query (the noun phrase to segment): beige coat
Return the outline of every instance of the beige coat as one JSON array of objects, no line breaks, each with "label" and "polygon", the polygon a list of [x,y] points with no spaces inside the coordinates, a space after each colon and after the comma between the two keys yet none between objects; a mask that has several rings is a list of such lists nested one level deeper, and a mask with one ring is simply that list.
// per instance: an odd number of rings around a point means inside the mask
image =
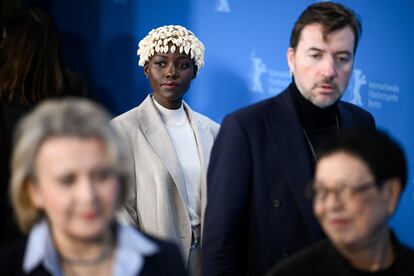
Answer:
[{"label": "beige coat", "polygon": [[[113,119],[112,123],[125,138],[131,149],[131,155],[133,160],[134,184],[127,197],[126,208],[134,223],[138,225],[141,230],[157,237],[175,241],[180,248],[186,261],[190,250],[191,240],[191,228],[190,219],[185,200],[186,196],[186,191],[183,172],[176,154],[175,149],[161,116],[152,99],[150,94],[139,106]],[[201,221],[204,221],[204,212],[206,204],[206,176],[210,153],[213,143],[219,129],[219,125],[205,116],[191,110],[189,106],[184,103],[184,107],[189,117],[191,126],[195,135],[202,167],[201,178]]]}]

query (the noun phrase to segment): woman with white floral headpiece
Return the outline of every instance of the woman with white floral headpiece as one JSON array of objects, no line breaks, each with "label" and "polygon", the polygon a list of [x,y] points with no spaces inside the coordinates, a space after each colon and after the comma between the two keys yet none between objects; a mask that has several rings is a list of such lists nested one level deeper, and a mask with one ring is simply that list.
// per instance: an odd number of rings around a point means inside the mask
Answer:
[{"label": "woman with white floral headpiece", "polygon": [[194,111],[182,100],[204,62],[204,46],[192,32],[181,26],[169,25],[152,30],[140,41],[137,53],[139,57],[139,65],[144,67],[144,72],[153,90],[139,106],[117,117],[112,121],[113,125],[122,132],[132,148],[133,167],[135,182],[132,193],[128,195],[126,206],[127,219],[131,219],[143,232],[175,241],[180,247],[191,274],[201,275],[200,238],[206,198],[206,173],[211,149],[219,128],[218,124],[206,117]]}]

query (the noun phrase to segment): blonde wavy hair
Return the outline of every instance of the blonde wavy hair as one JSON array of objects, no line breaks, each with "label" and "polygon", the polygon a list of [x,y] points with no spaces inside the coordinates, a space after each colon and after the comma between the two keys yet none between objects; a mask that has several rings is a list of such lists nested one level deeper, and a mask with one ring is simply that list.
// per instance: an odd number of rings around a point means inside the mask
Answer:
[{"label": "blonde wavy hair", "polygon": [[19,226],[23,232],[27,233],[34,224],[43,216],[43,212],[34,206],[29,194],[28,184],[29,180],[35,180],[36,176],[35,166],[35,162],[38,151],[43,143],[49,139],[55,137],[60,137],[97,138],[103,141],[107,147],[113,168],[118,177],[120,184],[120,191],[119,206],[124,202],[130,177],[128,154],[122,139],[109,124],[110,117],[104,109],[95,103],[85,99],[71,98],[56,100],[48,100],[39,105],[36,109],[27,115],[19,124],[16,130],[14,139],[15,145],[13,150],[11,167],[12,171],[10,195],[13,206],[16,212],[17,219]]}]

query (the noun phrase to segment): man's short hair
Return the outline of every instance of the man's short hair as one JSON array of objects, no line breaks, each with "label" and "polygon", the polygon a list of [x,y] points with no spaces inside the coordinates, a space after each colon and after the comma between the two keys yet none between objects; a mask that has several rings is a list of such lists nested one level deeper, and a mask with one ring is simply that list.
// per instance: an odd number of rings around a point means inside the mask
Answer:
[{"label": "man's short hair", "polygon": [[375,179],[376,185],[380,188],[385,181],[394,178],[400,179],[403,190],[407,180],[407,162],[402,147],[386,133],[378,130],[369,131],[358,129],[347,129],[326,137],[321,143],[317,151],[318,160],[330,155],[340,152],[344,152],[356,157],[361,160],[367,165]]},{"label": "man's short hair", "polygon": [[362,32],[362,26],[358,15],[353,10],[342,5],[343,4],[328,2],[320,2],[309,6],[302,13],[296,21],[291,33],[290,40],[290,47],[296,50],[300,37],[302,31],[305,26],[312,24],[319,24],[322,26],[323,38],[325,39],[331,33],[349,26],[353,32],[355,37],[354,50],[354,54],[356,51],[357,45]]}]

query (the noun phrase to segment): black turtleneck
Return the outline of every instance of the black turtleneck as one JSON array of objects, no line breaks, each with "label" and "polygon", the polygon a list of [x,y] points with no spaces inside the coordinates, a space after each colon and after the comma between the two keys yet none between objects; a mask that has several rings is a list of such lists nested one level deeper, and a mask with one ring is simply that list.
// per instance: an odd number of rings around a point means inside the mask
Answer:
[{"label": "black turtleneck", "polygon": [[338,127],[340,125],[338,112],[337,103],[325,108],[321,108],[315,105],[308,100],[304,98],[298,89],[293,79],[289,87],[289,91],[291,95],[302,125],[315,151],[316,151],[319,144],[323,137],[328,134],[336,132],[339,130]]}]

